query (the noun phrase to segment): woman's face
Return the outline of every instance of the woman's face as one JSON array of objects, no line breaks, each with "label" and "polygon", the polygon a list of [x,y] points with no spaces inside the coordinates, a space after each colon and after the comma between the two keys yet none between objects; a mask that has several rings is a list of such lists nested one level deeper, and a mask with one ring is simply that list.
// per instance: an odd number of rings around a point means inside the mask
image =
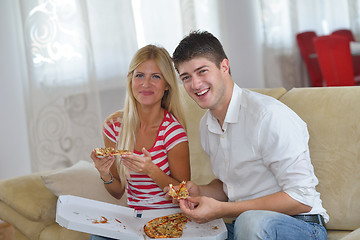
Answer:
[{"label": "woman's face", "polygon": [[143,106],[153,106],[159,104],[161,107],[161,101],[165,91],[169,89],[164,78],[160,70],[155,61],[150,59],[144,62],[137,67],[134,71],[132,78],[132,88],[133,94],[138,103],[139,103]]}]

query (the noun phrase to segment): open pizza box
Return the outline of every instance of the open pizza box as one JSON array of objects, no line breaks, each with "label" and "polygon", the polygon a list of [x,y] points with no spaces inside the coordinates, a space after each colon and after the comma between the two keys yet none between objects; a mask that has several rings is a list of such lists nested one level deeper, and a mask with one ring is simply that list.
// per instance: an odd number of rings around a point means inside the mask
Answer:
[{"label": "open pizza box", "polygon": [[[68,229],[117,239],[135,240],[144,239],[151,239],[143,232],[143,226],[149,221],[155,218],[175,213],[181,210],[177,208],[173,209],[151,210],[137,211],[131,208],[116,205],[93,200],[70,195],[63,195],[58,198],[56,214],[56,222],[60,225]],[[200,224],[190,221],[185,225],[181,239],[196,240],[194,239],[205,240],[222,240],[227,238],[227,231],[224,223],[222,219],[217,219],[204,224]],[[180,238],[170,238],[175,240]]]}]

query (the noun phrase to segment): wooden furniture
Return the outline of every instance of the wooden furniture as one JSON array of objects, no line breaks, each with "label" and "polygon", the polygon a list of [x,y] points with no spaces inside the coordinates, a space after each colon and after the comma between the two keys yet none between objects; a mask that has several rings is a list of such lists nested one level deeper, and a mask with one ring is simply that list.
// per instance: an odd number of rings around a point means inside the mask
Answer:
[{"label": "wooden furniture", "polygon": [[5,222],[1,222],[0,220],[0,240],[14,240],[15,238],[14,234],[14,230],[12,226],[12,225],[9,224]]}]

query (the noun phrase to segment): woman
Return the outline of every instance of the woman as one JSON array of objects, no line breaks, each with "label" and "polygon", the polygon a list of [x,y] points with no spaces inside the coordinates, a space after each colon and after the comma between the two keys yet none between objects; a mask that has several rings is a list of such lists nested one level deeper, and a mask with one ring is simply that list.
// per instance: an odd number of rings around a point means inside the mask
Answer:
[{"label": "woman", "polygon": [[128,206],[138,210],[171,208],[175,207],[171,201],[165,199],[163,188],[169,184],[178,185],[182,180],[190,181],[190,167],[188,141],[184,127],[185,123],[179,96],[178,83],[171,59],[167,51],[163,48],[152,45],[147,45],[137,51],[130,64],[128,75],[127,93],[124,111],[119,111],[112,114],[104,121],[103,134],[105,147],[113,147],[119,149],[133,151],[133,154],[117,157],[97,158],[93,151],[91,156],[108,192],[118,199],[122,198],[127,184]]}]

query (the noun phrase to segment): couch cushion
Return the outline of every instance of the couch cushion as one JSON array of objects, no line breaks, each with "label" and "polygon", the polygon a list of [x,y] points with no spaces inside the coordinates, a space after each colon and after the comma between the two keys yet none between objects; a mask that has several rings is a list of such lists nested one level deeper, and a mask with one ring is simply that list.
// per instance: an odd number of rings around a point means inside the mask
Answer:
[{"label": "couch cushion", "polygon": [[354,230],[360,226],[360,209],[359,205],[360,193],[360,93],[360,87],[327,87],[322,88],[304,88],[292,89],[279,99],[294,110],[308,125],[310,136],[309,142],[311,159],[315,169],[315,173],[319,180],[319,184],[317,189],[321,194],[323,205],[330,217],[330,221],[326,225],[328,229],[341,230]]},{"label": "couch cushion", "polygon": [[46,187],[51,191],[57,196],[64,195],[73,195],[114,204],[126,206],[126,202],[127,198],[125,193],[120,201],[111,196],[105,188],[102,180],[100,179],[99,174],[95,167],[93,163],[86,161],[81,160],[77,163],[71,167],[52,172],[41,177]]},{"label": "couch cushion", "polygon": [[278,99],[284,95],[287,92],[285,88],[279,87],[281,88],[250,88],[250,90],[266,95],[273,97],[276,99]]},{"label": "couch cushion", "polygon": [[203,150],[200,142],[199,127],[199,123],[206,110],[200,108],[195,101],[194,102],[186,92],[182,84],[178,87],[180,88],[181,100],[184,107],[184,111],[188,137],[189,143],[191,167],[191,180],[198,184],[206,184],[210,182],[214,177],[211,168],[209,159],[207,155]]},{"label": "couch cushion", "polygon": [[[342,239],[346,237],[352,232],[352,231],[333,230],[328,230],[327,232],[328,236],[327,240],[340,240],[338,239],[344,240],[346,239]],[[357,239],[356,240],[360,239],[359,238]],[[355,240],[355,239],[351,239],[354,240]]]},{"label": "couch cushion", "polygon": [[57,199],[55,195],[45,187],[40,178],[40,173],[35,173],[33,174],[27,175],[8,179],[0,181],[0,200],[10,208],[32,221],[49,221],[55,217],[55,211],[54,207],[56,204]]},{"label": "couch cushion", "polygon": [[359,240],[360,238],[360,228],[357,229],[346,235],[346,237],[340,239],[345,240]]}]

